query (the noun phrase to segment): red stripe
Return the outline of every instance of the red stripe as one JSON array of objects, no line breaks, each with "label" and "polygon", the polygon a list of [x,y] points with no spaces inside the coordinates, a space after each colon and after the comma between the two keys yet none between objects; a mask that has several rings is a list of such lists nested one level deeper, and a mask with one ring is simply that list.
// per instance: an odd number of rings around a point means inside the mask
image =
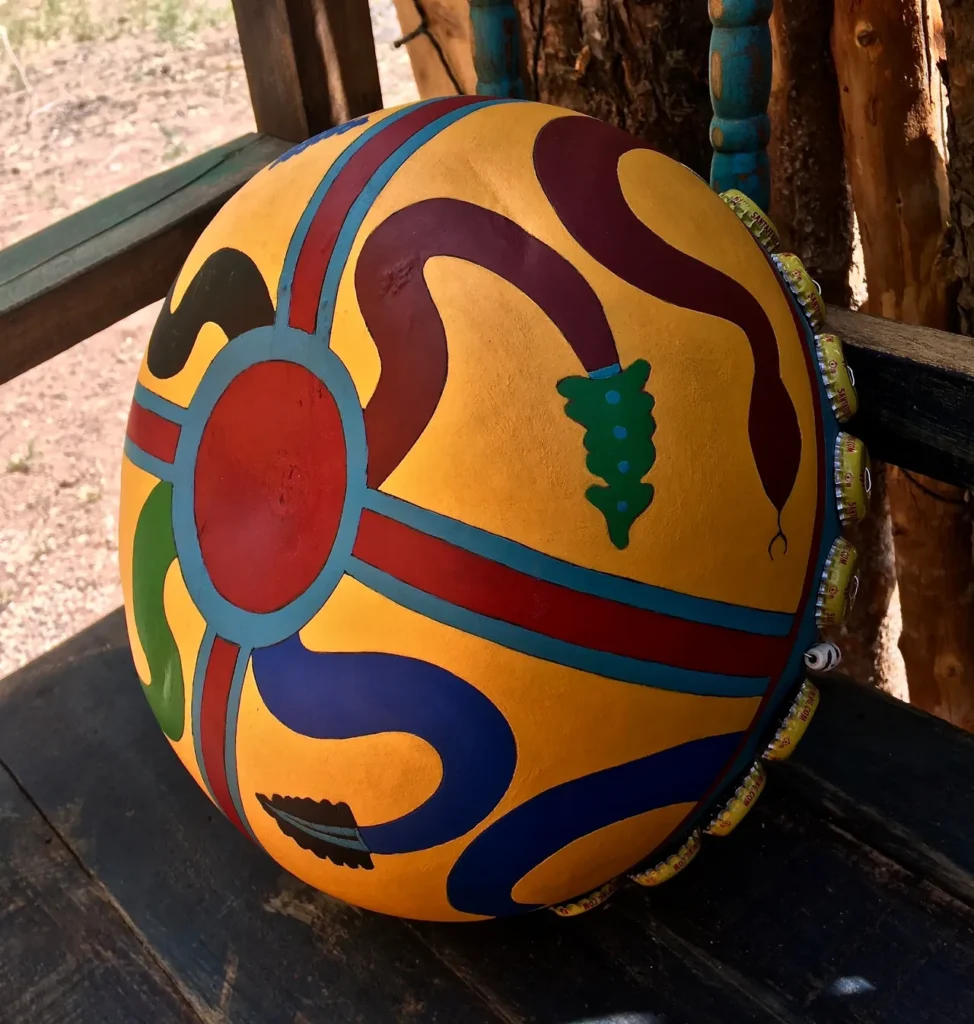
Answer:
[{"label": "red stripe", "polygon": [[236,663],[240,653],[239,646],[217,636],[213,643],[204,675],[200,720],[200,737],[205,773],[214,798],[227,817],[247,836],[246,830],[238,815],[232,799],[227,778],[225,757],[228,702]]},{"label": "red stripe", "polygon": [[787,638],[762,636],[717,626],[691,622],[581,592],[530,576],[366,509],[354,547],[354,556],[407,584],[464,609],[531,630],[545,636],[607,653],[703,672],[748,676],[773,676],[779,672],[789,650]]},{"label": "red stripe", "polygon": [[133,401],[127,425],[127,436],[136,446],[148,454],[164,462],[173,463],[181,431],[179,424],[164,418]]},{"label": "red stripe", "polygon": [[319,301],[327,267],[339,233],[351,207],[383,162],[400,146],[424,127],[451,111],[484,100],[478,96],[460,96],[434,101],[389,124],[367,143],[349,160],[325,194],[315,214],[300,252],[294,271],[289,319],[291,326],[309,333],[315,332]]}]

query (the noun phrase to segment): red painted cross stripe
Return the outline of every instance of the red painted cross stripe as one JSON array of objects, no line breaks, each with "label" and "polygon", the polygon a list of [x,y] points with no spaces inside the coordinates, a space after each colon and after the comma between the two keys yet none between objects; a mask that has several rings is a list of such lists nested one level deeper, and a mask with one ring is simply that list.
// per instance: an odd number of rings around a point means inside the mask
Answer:
[{"label": "red painted cross stripe", "polygon": [[478,95],[442,99],[423,106],[385,126],[351,158],[328,189],[315,214],[300,252],[294,271],[289,320],[291,326],[310,334],[315,332],[319,304],[326,270],[339,234],[351,207],[379,168],[403,143],[432,122],[458,108],[483,101]]},{"label": "red painted cross stripe", "polygon": [[200,715],[200,740],[206,777],[213,797],[226,816],[247,836],[246,830],[236,811],[227,779],[225,758],[228,702],[235,669],[240,650],[237,645],[218,637],[213,642],[205,670]]},{"label": "red painted cross stripe", "polygon": [[461,608],[565,642],[616,655],[702,672],[750,677],[777,675],[790,652],[788,638],[763,636],[711,625],[692,622],[577,591],[534,577],[409,527],[367,509],[363,514],[353,552],[356,557],[400,581]]},{"label": "red painted cross stripe", "polygon": [[126,432],[129,439],[144,452],[166,463],[173,463],[181,431],[179,424],[170,421],[133,401],[130,411]]}]

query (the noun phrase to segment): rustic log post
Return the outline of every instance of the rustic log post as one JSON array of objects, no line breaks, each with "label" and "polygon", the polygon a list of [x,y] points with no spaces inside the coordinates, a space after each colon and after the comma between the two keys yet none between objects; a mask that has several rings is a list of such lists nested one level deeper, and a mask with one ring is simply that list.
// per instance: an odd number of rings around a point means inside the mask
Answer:
[{"label": "rustic log post", "polygon": [[471,94],[475,92],[477,75],[474,69],[472,47],[472,30],[469,0],[394,0],[403,38],[414,74],[419,95],[422,99],[458,93]]},{"label": "rustic log post", "polygon": [[363,0],[232,0],[258,131],[293,142],[300,142],[332,126],[382,107],[382,101],[368,6]]},{"label": "rustic log post", "polygon": [[[948,194],[944,161],[939,146],[939,76],[930,52],[929,3],[924,0],[836,0],[833,48],[841,89],[847,163],[861,234],[871,313],[908,322],[943,328],[948,323],[945,278],[941,257],[947,220]],[[890,468],[887,477],[903,623],[900,645],[904,658],[911,702],[961,725],[974,728],[974,567],[971,555],[971,520],[962,490]]]}]

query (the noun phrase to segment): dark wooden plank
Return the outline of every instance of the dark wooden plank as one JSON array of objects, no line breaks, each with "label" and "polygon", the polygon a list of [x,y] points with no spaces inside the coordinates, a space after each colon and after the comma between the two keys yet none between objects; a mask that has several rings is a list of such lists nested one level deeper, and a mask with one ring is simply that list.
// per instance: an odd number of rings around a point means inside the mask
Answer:
[{"label": "dark wooden plank", "polygon": [[796,1024],[784,1000],[766,986],[731,969],[695,944],[678,939],[673,932],[646,916],[636,920],[623,913],[624,905],[640,895],[631,891],[620,894],[613,903],[579,919],[566,921],[544,912],[513,921],[491,922],[469,929],[419,923],[412,926],[439,956],[495,1005],[505,1007],[508,1019],[557,1024],[592,1021],[610,1024],[762,1024]]},{"label": "dark wooden plank", "polygon": [[[662,938],[649,942],[625,926],[581,930],[548,914],[482,927],[413,925],[359,912],[313,892],[280,872],[217,814],[171,755],[139,690],[127,646],[121,613],[116,613],[0,685],[0,754],[14,765],[45,812],[199,1004],[208,1008],[224,998],[227,974],[233,974],[230,1020],[270,1024],[302,1014],[305,1021],[386,1020],[503,1021],[565,1022],[585,1019],[666,1020],[673,1024],[723,1024],[729,1011],[742,1024],[776,1021],[751,994],[728,990],[713,964],[689,961]],[[37,735],[58,737],[55,744],[38,744]]]},{"label": "dark wooden plank", "polygon": [[364,0],[232,0],[258,130],[296,143],[328,128],[383,107],[368,5]]},{"label": "dark wooden plank", "polygon": [[663,926],[692,948],[702,949],[733,972],[775,993],[788,1010],[783,1019],[828,1024],[951,1024],[974,1019],[974,913],[932,885],[845,834],[776,783],[778,773],[772,771],[766,795],[733,837],[709,845],[686,875],[636,901],[620,901],[618,911],[638,923],[650,921]]},{"label": "dark wooden plank", "polygon": [[289,147],[285,141],[251,134],[128,188],[0,252],[0,384],[14,377],[164,296],[201,231],[227,199],[259,170]]},{"label": "dark wooden plank", "polygon": [[[693,1022],[888,1022],[974,1019],[974,913],[910,863],[867,845],[846,818],[833,817],[817,773],[849,806],[858,801],[963,871],[970,858],[968,784],[974,769],[967,738],[877,694],[827,681],[822,712],[791,766],[774,765],[768,793],[735,837],[711,844],[685,877],[653,894],[628,890],[604,911],[568,922],[543,914],[511,922],[455,927],[397,922],[347,908],[286,878],[213,811],[169,753],[138,691],[118,613],[0,685],[0,750],[38,803],[200,1007],[222,1006],[233,1021],[482,1020],[557,1022],[588,1020]],[[887,743],[895,756],[876,757]]]},{"label": "dark wooden plank", "polygon": [[974,736],[879,692],[842,679],[821,680],[822,702],[813,725],[792,759],[778,768],[777,784],[788,787],[800,799],[820,809],[845,830],[974,908]]},{"label": "dark wooden plank", "polygon": [[313,892],[286,874],[231,827],[198,790],[165,743],[137,686],[120,615],[116,614],[32,666],[0,682],[0,754],[68,844],[105,887],[155,954],[203,1010],[239,1024],[385,1024],[419,1020],[489,1024],[501,1019],[400,922],[364,913]]},{"label": "dark wooden plank", "polygon": [[974,340],[929,328],[916,327],[831,307],[828,311],[829,327],[841,335],[848,348],[849,363],[854,368],[861,410],[849,429],[865,440],[873,457],[951,483],[967,486],[974,485]]},{"label": "dark wooden plank", "polygon": [[0,766],[0,1007],[0,1023],[9,1024],[199,1024],[200,1018],[156,963],[97,884],[87,874],[5,770]]}]

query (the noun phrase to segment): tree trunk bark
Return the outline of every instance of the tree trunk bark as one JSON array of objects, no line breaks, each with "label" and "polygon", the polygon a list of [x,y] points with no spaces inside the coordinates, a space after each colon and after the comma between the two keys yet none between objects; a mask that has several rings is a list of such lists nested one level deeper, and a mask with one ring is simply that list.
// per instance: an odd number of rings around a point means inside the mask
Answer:
[{"label": "tree trunk bark", "polygon": [[854,247],[852,202],[842,152],[839,90],[830,44],[832,13],[830,5],[810,4],[805,0],[776,0],[771,20],[774,55],[772,91],[769,112],[771,123],[772,200],[770,214],[781,234],[783,248],[798,255],[819,285],[827,302],[848,308],[852,297],[849,279]]},{"label": "tree trunk bark", "polygon": [[529,79],[528,86],[538,100],[584,112],[632,132],[709,180],[710,160],[709,125],[712,114],[709,94],[708,68],[711,25],[704,0],[518,0]]},{"label": "tree trunk bark", "polygon": [[[942,94],[936,63],[935,20],[928,15],[937,0],[836,0],[832,42],[841,90],[846,159],[861,233],[869,295],[867,310],[876,315],[940,328],[948,326],[945,268],[942,259],[948,212],[948,189],[941,143]],[[974,563],[971,556],[970,521],[963,491],[889,467],[887,478],[903,624],[900,638],[911,702],[963,726],[974,729]]]}]

